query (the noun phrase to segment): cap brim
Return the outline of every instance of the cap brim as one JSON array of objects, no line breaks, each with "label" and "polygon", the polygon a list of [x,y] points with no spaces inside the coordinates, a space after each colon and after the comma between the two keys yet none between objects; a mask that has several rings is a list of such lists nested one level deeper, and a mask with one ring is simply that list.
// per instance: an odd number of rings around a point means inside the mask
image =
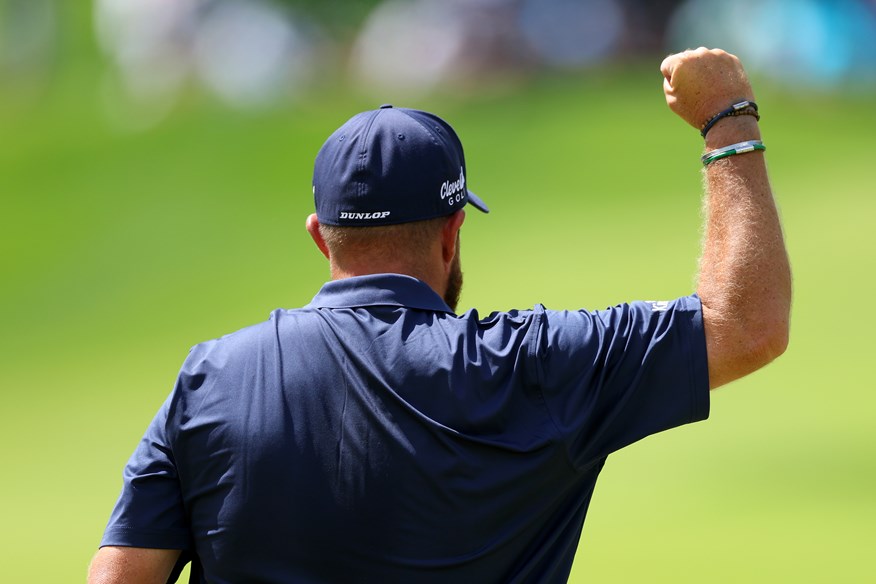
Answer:
[{"label": "cap brim", "polygon": [[467,189],[468,202],[476,208],[484,213],[490,213],[489,207],[485,204],[483,200],[476,195],[471,191]]}]

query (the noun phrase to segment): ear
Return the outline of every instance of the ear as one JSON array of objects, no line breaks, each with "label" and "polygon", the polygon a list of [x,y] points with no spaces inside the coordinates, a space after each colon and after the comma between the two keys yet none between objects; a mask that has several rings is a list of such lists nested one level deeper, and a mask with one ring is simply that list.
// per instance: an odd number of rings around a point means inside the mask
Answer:
[{"label": "ear", "polygon": [[451,264],[458,251],[458,237],[459,231],[465,219],[465,211],[461,209],[448,217],[447,221],[442,229],[442,256],[444,263],[445,270],[449,270]]},{"label": "ear", "polygon": [[311,214],[307,217],[306,224],[306,229],[321,252],[329,261],[330,259],[330,254],[327,246],[319,230],[319,222],[316,214]]}]

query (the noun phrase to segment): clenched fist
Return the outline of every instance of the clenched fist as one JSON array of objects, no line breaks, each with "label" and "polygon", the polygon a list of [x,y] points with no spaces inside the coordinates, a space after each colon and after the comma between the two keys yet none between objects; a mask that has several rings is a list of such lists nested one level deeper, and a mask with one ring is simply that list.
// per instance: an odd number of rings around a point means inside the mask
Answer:
[{"label": "clenched fist", "polygon": [[701,47],[694,50],[689,50],[668,56],[661,64],[661,71],[664,77],[664,92],[670,109],[695,128],[699,130],[715,115],[735,103],[745,100],[753,101],[754,97],[752,89],[740,60],[735,56],[720,49],[708,49]]}]

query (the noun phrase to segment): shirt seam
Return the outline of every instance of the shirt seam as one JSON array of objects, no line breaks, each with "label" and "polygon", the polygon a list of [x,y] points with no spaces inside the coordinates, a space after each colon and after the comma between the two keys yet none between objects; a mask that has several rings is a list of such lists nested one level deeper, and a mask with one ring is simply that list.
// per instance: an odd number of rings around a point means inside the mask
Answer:
[{"label": "shirt seam", "polygon": [[[361,175],[366,166],[366,160],[368,152],[366,147],[369,143],[369,136],[374,123],[379,112],[379,109],[369,119],[363,135],[362,147],[360,150],[357,163],[357,174]],[[364,196],[364,181],[360,180],[357,183],[357,198]]]},{"label": "shirt seam", "polygon": [[537,320],[536,329],[536,342],[530,347],[530,356],[535,364],[535,368],[537,381],[537,392],[545,408],[546,413],[558,441],[562,446],[565,456],[565,460],[574,474],[578,475],[583,471],[575,465],[570,452],[570,446],[564,437],[553,414],[549,403],[544,394],[544,383],[543,368],[538,356],[538,345],[541,338],[542,329],[545,325],[547,321],[544,306],[541,305],[541,311],[534,311],[534,316]]}]

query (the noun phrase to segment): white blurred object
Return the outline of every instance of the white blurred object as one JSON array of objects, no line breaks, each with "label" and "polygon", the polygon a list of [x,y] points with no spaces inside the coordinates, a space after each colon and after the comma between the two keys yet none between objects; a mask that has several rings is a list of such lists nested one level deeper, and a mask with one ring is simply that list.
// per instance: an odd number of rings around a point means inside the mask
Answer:
[{"label": "white blurred object", "polygon": [[435,90],[454,91],[476,85],[481,87],[513,77],[524,64],[516,24],[516,0],[388,0],[375,9],[364,24],[352,49],[351,60],[352,73],[359,83],[385,93],[389,91],[413,95],[423,94]]},{"label": "white blurred object", "polygon": [[354,72],[366,85],[387,86],[415,92],[427,92],[443,80],[452,77],[454,64],[461,61],[466,22],[450,4],[420,0],[415,1],[391,0],[380,5],[368,18],[353,48],[352,61]]},{"label": "white blurred object", "polygon": [[192,78],[197,79],[223,100],[237,107],[251,107],[270,103],[297,90],[309,81],[317,54],[318,33],[301,19],[295,19],[282,6],[267,0],[95,0],[95,24],[100,46],[114,61],[122,87],[117,89],[107,83],[103,93],[108,103],[127,98],[136,107],[108,105],[113,111],[148,111],[147,119],[157,119],[155,112],[169,110],[178,94]]},{"label": "white blurred object", "polygon": [[94,16],[99,45],[115,61],[126,89],[135,97],[141,99],[167,99],[181,86],[187,73],[187,35],[200,1],[196,0],[96,0]]},{"label": "white blurred object", "polygon": [[303,82],[310,76],[314,57],[312,43],[304,31],[293,22],[286,13],[273,4],[252,0],[246,2],[237,0],[218,3],[199,24],[194,42],[194,59],[198,73],[205,83],[220,96],[232,104],[244,107],[269,103]]},{"label": "white blurred object", "polygon": [[616,0],[523,0],[520,13],[520,27],[524,37],[540,59],[550,66],[565,68],[581,68],[605,59],[617,50],[625,33],[625,23],[624,12]]}]

